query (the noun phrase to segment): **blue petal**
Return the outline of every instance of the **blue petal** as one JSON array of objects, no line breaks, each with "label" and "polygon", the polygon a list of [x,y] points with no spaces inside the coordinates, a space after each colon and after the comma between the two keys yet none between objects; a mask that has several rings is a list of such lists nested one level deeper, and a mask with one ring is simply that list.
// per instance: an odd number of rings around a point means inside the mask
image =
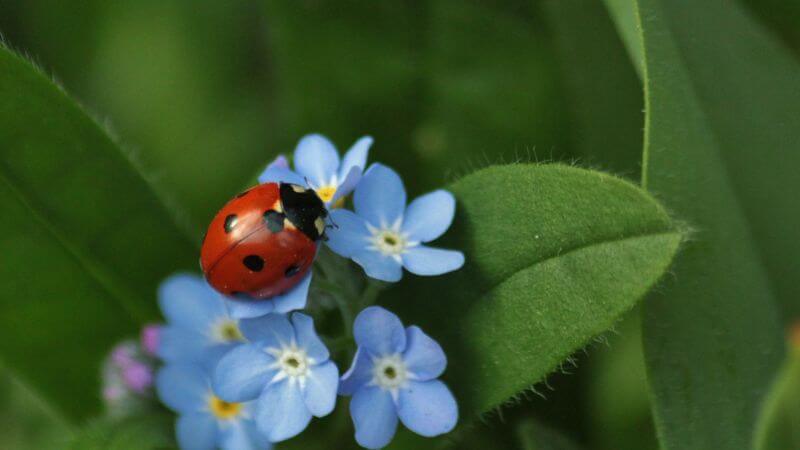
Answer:
[{"label": "blue petal", "polygon": [[274,370],[269,367],[274,362],[274,358],[265,352],[261,346],[254,344],[242,344],[227,353],[219,362],[214,370],[213,389],[217,396],[229,402],[243,402],[256,399],[265,386],[274,375]]},{"label": "blue petal", "polygon": [[302,176],[287,168],[277,167],[268,167],[259,175],[258,179],[259,183],[267,183],[269,182],[298,184],[302,186],[306,185],[306,181]]},{"label": "blue petal", "polygon": [[295,310],[304,308],[307,302],[308,293],[312,277],[311,270],[299,283],[286,293],[266,299],[240,300],[229,296],[226,303],[231,317],[239,319],[260,317],[273,312],[280,313],[286,313]]},{"label": "blue petal", "polygon": [[375,250],[366,249],[356,253],[352,257],[353,261],[360,265],[371,278],[388,282],[398,282],[402,277],[402,264],[390,256],[384,255]]},{"label": "blue petal", "polygon": [[384,447],[390,443],[396,431],[398,418],[392,398],[390,393],[374,386],[359,389],[352,398],[350,405],[350,411],[355,427],[355,438],[359,445],[369,449],[378,449]]},{"label": "blue petal", "polygon": [[170,324],[176,325],[203,333],[208,325],[219,318],[227,315],[222,296],[215,291],[200,277],[187,274],[179,274],[168,277],[159,287],[158,298],[161,309]]},{"label": "blue petal", "polygon": [[268,315],[256,318],[241,320],[239,326],[241,331],[246,338],[252,342],[256,343],[263,348],[282,348],[296,341],[294,330],[288,318],[282,314],[268,314]]},{"label": "blue petal", "polygon": [[217,429],[217,425],[215,420],[209,413],[196,413],[179,417],[176,424],[176,436],[179,447],[184,450],[211,450],[216,447]]},{"label": "blue petal", "polygon": [[156,390],[160,401],[173,410],[182,414],[191,414],[206,410],[208,397],[212,393],[207,374],[197,364],[181,364],[177,363],[167,365],[160,369],[156,376]]},{"label": "blue petal", "polygon": [[341,378],[339,388],[339,395],[348,396],[352,395],[362,387],[371,381],[373,377],[373,364],[368,352],[358,348],[350,368]]},{"label": "blue petal", "polygon": [[271,448],[271,444],[256,428],[254,422],[247,420],[240,420],[231,423],[221,429],[218,435],[219,447],[223,450],[265,450]]},{"label": "blue petal", "polygon": [[286,156],[282,154],[281,154],[272,161],[267,167],[268,169],[271,168],[281,168],[288,169],[289,167],[289,162]]},{"label": "blue petal", "polygon": [[445,384],[438,380],[432,380],[423,382],[413,381],[408,381],[408,387],[400,390],[397,412],[403,424],[412,431],[423,436],[432,437],[451,431],[457,423],[458,417],[458,409],[454,397]]},{"label": "blue petal", "polygon": [[364,219],[350,211],[342,209],[335,209],[330,212],[330,220],[335,226],[326,232],[328,238],[327,245],[336,253],[344,257],[349,258],[356,253],[365,250],[369,244],[368,239],[371,234],[368,230]]},{"label": "blue petal", "polygon": [[328,361],[324,363],[311,368],[311,374],[306,380],[303,392],[304,403],[310,412],[317,417],[322,417],[331,413],[334,408],[336,401],[339,377],[338,369],[332,361]]},{"label": "blue petal", "polygon": [[305,278],[289,291],[281,295],[273,297],[270,299],[274,304],[274,312],[279,313],[287,313],[291,311],[305,308],[307,301],[309,289],[312,277],[312,272],[310,271],[305,277]]},{"label": "blue petal", "polygon": [[328,139],[321,135],[315,134],[305,136],[301,139],[296,148],[294,154],[294,162],[295,168],[299,174],[307,178],[314,188],[318,188],[327,185],[337,174],[339,166],[339,156],[334,146]]},{"label": "blue petal", "polygon": [[196,361],[201,357],[205,348],[212,343],[207,333],[204,333],[199,330],[188,330],[184,328],[171,325],[165,325],[160,329],[159,344],[157,350],[159,357],[168,362],[185,360],[190,361]]},{"label": "blue petal", "polygon": [[353,168],[359,168],[358,173],[360,174],[366,168],[366,164],[370,147],[373,143],[373,138],[369,136],[364,136],[357,140],[349,150],[344,155],[339,171],[339,177],[342,181],[350,173]]},{"label": "blue petal", "polygon": [[427,242],[438,238],[451,226],[455,213],[455,199],[451,193],[443,190],[438,190],[419,197],[410,203],[404,214],[402,229],[409,237],[411,241]]},{"label": "blue petal", "polygon": [[304,430],[310,422],[312,416],[305,404],[298,385],[287,378],[279,382],[269,385],[263,392],[258,401],[256,421],[259,430],[272,442],[278,442],[295,436]]},{"label": "blue petal", "polygon": [[356,188],[353,200],[356,213],[367,220],[371,225],[381,228],[391,226],[402,217],[406,204],[406,193],[401,179],[395,171],[380,164],[373,164],[364,175]]},{"label": "blue petal", "polygon": [[226,297],[226,303],[230,316],[237,319],[251,318],[263,316],[272,312],[275,310],[275,303],[273,299],[254,300],[242,300],[230,297]]},{"label": "blue petal", "polygon": [[406,329],[407,345],[403,357],[405,363],[409,371],[414,374],[415,378],[420,381],[426,381],[439,377],[445,369],[447,364],[446,356],[440,345],[426,334],[419,328],[415,326],[411,326]]},{"label": "blue petal", "polygon": [[354,338],[359,347],[363,347],[374,356],[389,355],[403,352],[406,347],[406,334],[400,319],[394,314],[379,306],[370,306],[361,311],[356,318],[353,325]]},{"label": "blue petal", "polygon": [[438,275],[456,270],[462,267],[464,263],[464,255],[459,251],[441,249],[424,246],[418,246],[408,249],[402,256],[403,262],[403,266],[409,271],[415,274],[429,276]]},{"label": "blue petal", "polygon": [[293,313],[291,319],[292,324],[294,325],[295,334],[298,346],[304,350],[308,356],[314,359],[317,364],[322,363],[328,360],[330,355],[328,350],[317,334],[314,327],[313,319],[305,314],[299,313]]},{"label": "blue petal", "polygon": [[336,204],[337,200],[344,197],[353,191],[360,181],[362,176],[362,169],[359,167],[352,167],[349,172],[346,173],[344,177],[340,179],[339,184],[336,191],[328,204]]}]

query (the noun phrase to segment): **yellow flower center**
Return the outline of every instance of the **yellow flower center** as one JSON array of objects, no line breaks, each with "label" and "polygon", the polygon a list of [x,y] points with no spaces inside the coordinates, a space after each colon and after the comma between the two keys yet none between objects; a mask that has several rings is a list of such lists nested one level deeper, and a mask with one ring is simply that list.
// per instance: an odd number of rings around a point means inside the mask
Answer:
[{"label": "yellow flower center", "polygon": [[209,408],[214,416],[219,419],[224,420],[232,419],[239,415],[242,409],[242,403],[237,403],[227,402],[218,398],[218,397],[212,395],[209,400]]},{"label": "yellow flower center", "polygon": [[337,188],[336,186],[325,186],[316,190],[317,194],[322,201],[326,203],[330,202],[333,198],[336,192]]},{"label": "yellow flower center", "polygon": [[216,334],[217,338],[223,342],[240,341],[244,341],[244,337],[241,332],[236,322],[231,320],[226,320],[217,324]]}]

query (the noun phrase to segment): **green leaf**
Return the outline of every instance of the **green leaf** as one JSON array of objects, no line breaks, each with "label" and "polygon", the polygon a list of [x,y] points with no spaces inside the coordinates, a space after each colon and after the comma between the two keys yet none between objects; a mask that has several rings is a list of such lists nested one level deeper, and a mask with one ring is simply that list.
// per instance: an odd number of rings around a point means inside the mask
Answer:
[{"label": "green leaf", "polygon": [[178,228],[149,185],[97,124],[59,89],[27,61],[0,47],[0,174],[0,205],[3,211],[0,232],[4,264],[0,265],[0,288],[5,294],[0,301],[0,358],[63,412],[73,417],[84,417],[99,409],[99,363],[113,342],[137,332],[137,324],[157,318],[154,294],[159,280],[173,271],[195,265],[197,250]]},{"label": "green leaf", "polygon": [[450,187],[459,201],[454,229],[441,246],[461,249],[466,255],[466,267],[445,277],[423,278],[408,275],[402,284],[414,286],[411,291],[397,290],[390,308],[397,310],[406,323],[419,325],[443,344],[450,361],[446,376],[457,396],[464,419],[495,408],[540,380],[594,336],[608,329],[647,292],[666,270],[682,238],[663,209],[645,193],[629,183],[608,175],[561,165],[513,165],[486,168],[459,180]]},{"label": "green leaf", "polygon": [[641,31],[639,25],[635,2],[632,0],[604,0],[607,9],[612,18],[626,48],[633,64],[640,78],[645,74],[643,49],[640,37]]},{"label": "green leaf", "polygon": [[81,430],[69,444],[66,450],[165,450],[175,448],[171,416],[163,414],[153,414],[149,415],[133,417],[122,419],[102,419],[91,422]]},{"label": "green leaf", "polygon": [[568,438],[560,433],[544,425],[533,419],[528,419],[517,425],[517,434],[520,444],[521,450],[579,450],[580,446],[573,442]]},{"label": "green leaf", "polygon": [[782,304],[787,319],[800,313],[800,288],[795,281],[800,275],[800,214],[793,195],[800,187],[796,171],[800,158],[795,148],[800,138],[800,65],[733,2],[640,0],[638,6],[645,65],[646,136],[643,179],[647,187],[698,230],[676,265],[675,282],[645,306],[644,340],[656,420],[664,449],[752,448],[754,427],[768,388],[780,362],[783,348],[776,304]]},{"label": "green leaf", "polygon": [[790,344],[791,349],[764,404],[764,412],[756,429],[755,448],[759,450],[775,450],[796,449],[800,448],[800,326],[796,325]]}]

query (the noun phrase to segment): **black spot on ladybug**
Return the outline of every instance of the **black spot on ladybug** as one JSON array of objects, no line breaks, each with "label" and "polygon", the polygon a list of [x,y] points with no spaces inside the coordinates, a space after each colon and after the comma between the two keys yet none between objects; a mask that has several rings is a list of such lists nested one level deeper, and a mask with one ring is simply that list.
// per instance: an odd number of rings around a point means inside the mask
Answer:
[{"label": "black spot on ladybug", "polygon": [[262,270],[265,264],[264,259],[257,255],[248,255],[242,261],[245,267],[254,272],[258,272]]},{"label": "black spot on ladybug", "polygon": [[300,270],[301,268],[300,266],[295,264],[290,266],[285,269],[285,277],[288,278],[292,277],[297,274]]},{"label": "black spot on ladybug", "polygon": [[226,216],[224,223],[224,229],[226,234],[231,232],[232,230],[236,225],[238,221],[238,217],[234,214],[229,214],[231,215]]},{"label": "black spot on ladybug", "polygon": [[265,223],[268,229],[273,233],[279,232],[283,230],[284,222],[284,215],[274,210],[269,210],[264,212],[263,217]]}]

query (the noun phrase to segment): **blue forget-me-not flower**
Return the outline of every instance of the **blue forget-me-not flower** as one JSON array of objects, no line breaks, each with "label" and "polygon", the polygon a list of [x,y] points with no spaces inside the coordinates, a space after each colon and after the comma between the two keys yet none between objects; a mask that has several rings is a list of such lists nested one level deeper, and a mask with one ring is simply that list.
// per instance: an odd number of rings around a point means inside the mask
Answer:
[{"label": "blue forget-me-not flower", "polygon": [[295,171],[289,170],[287,158],[280,156],[264,170],[257,180],[261,183],[272,182],[284,182],[308,186],[316,191],[318,195],[326,205],[333,205],[352,191],[358,183],[365,168],[369,149],[373,141],[371,137],[366,136],[359,139],[345,154],[341,161],[335,146],[324,136],[317,134],[311,134],[302,138],[295,149],[293,157]]},{"label": "blue forget-me-not flower", "polygon": [[398,174],[388,167],[378,164],[373,164],[356,187],[353,199],[356,213],[341,209],[331,211],[331,221],[337,225],[328,231],[330,249],[342,256],[350,258],[363,267],[368,276],[385,281],[395,282],[401,280],[403,268],[418,275],[437,275],[459,269],[464,264],[464,257],[462,252],[429,247],[423,244],[440,237],[451,225],[455,212],[455,199],[448,191],[438,190],[419,197],[406,206],[406,194],[404,186]]},{"label": "blue forget-me-not flower", "polygon": [[201,363],[217,359],[241,341],[243,337],[239,329],[238,320],[230,315],[224,297],[207,284],[201,277],[187,274],[176,274],[166,279],[160,286],[158,292],[159,305],[168,322],[160,329],[157,355],[167,362],[182,361],[193,361]]},{"label": "blue forget-me-not flower", "polygon": [[266,299],[244,299],[232,297],[226,297],[227,301],[227,306],[231,316],[238,319],[259,317],[271,313],[286,313],[296,310],[305,308],[312,278],[312,273],[310,270],[303,280],[286,293]]},{"label": "blue forget-me-not flower", "polygon": [[350,410],[355,427],[355,439],[361,446],[372,449],[384,447],[391,441],[396,431],[398,419],[413,432],[428,437],[436,436],[451,431],[457,422],[458,412],[456,401],[447,386],[437,379],[444,371],[447,363],[446,357],[440,345],[416,326],[405,328],[397,316],[381,307],[372,306],[363,310],[355,319],[353,330],[358,349],[351,368],[342,377],[339,389],[340,395],[352,396]]},{"label": "blue forget-me-not flower", "polygon": [[321,417],[330,413],[335,406],[339,373],[335,364],[329,360],[329,352],[317,335],[311,318],[301,313],[293,313],[290,318],[282,314],[271,314],[258,318],[241,320],[240,326],[244,335],[250,342],[236,347],[223,357],[218,364],[214,376],[214,389],[225,401],[240,402],[257,400],[255,419],[259,430],[273,443],[293,437],[305,429],[313,416]]},{"label": "blue forget-me-not flower", "polygon": [[271,444],[257,429],[254,422],[254,402],[242,403],[234,403],[221,400],[212,390],[208,368],[192,363],[180,362],[167,365],[158,372],[156,379],[156,388],[160,400],[179,415],[176,425],[176,435],[179,446],[184,450],[211,450],[217,448],[224,450],[265,450],[270,448]]}]

